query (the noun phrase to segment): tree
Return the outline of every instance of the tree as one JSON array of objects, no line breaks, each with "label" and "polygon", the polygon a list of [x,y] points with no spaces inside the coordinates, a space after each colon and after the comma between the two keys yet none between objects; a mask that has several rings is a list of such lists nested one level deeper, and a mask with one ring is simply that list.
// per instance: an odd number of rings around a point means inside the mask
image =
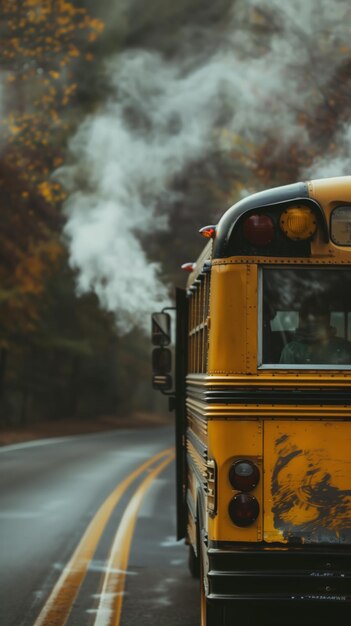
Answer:
[{"label": "tree", "polygon": [[89,15],[86,9],[76,3],[64,0],[24,0],[17,2],[1,0],[0,33],[2,41],[0,60],[3,87],[0,138],[2,148],[0,156],[0,333],[0,388],[3,387],[9,349],[25,353],[42,319],[47,280],[54,271],[60,271],[58,261],[65,257],[64,245],[60,237],[64,221],[60,207],[66,195],[60,184],[52,178],[52,172],[62,164],[67,138],[77,121],[78,105],[76,96],[79,72],[85,72],[91,64],[94,42],[103,29],[103,23]]},{"label": "tree", "polygon": [[[19,2],[3,0],[1,5],[0,28],[3,44],[0,50],[0,65],[5,73],[4,115],[1,120],[0,131],[3,147],[0,163],[0,218],[1,222],[0,253],[2,260],[0,273],[2,317],[7,316],[11,326],[29,332],[37,315],[34,309],[36,296],[42,294],[45,276],[63,251],[59,236],[63,221],[60,210],[65,194],[59,183],[51,178],[51,174],[63,161],[63,153],[69,130],[75,121],[72,117],[72,106],[77,88],[76,74],[78,69],[83,72],[92,60],[91,46],[103,28],[102,22],[89,16],[86,10],[64,0],[23,0]],[[20,320],[21,309],[26,312]]]}]

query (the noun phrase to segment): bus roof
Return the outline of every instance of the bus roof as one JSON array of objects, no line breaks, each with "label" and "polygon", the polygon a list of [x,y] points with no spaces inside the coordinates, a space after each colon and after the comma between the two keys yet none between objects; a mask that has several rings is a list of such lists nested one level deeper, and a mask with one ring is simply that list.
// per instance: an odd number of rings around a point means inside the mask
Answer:
[{"label": "bus roof", "polygon": [[[255,193],[241,200],[229,208],[224,214],[217,225],[216,236],[214,240],[213,258],[222,258],[238,254],[246,254],[240,243],[240,233],[236,233],[238,223],[241,217],[250,212],[271,211],[276,215],[279,208],[283,209],[293,203],[306,205],[312,208],[318,221],[326,243],[329,241],[328,218],[331,208],[337,204],[345,204],[351,207],[351,176],[340,176],[295,183],[277,187]],[[285,244],[265,251],[278,256],[283,255],[287,242]],[[291,250],[293,256],[300,252],[302,257],[308,255],[309,243],[304,248],[302,244],[299,251],[296,247],[296,254]]]}]

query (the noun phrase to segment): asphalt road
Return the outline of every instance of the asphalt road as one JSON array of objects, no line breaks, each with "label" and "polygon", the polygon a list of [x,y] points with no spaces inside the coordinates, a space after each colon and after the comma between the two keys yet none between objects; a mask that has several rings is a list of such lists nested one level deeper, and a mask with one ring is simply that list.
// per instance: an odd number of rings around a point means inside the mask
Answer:
[{"label": "asphalt road", "polygon": [[0,449],[0,626],[54,626],[65,623],[69,626],[107,626],[111,623],[127,626],[139,625],[196,626],[199,622],[198,583],[188,575],[186,547],[175,540],[174,462],[170,452],[154,456],[174,445],[172,428],[153,428],[146,430],[121,431],[35,442]]}]

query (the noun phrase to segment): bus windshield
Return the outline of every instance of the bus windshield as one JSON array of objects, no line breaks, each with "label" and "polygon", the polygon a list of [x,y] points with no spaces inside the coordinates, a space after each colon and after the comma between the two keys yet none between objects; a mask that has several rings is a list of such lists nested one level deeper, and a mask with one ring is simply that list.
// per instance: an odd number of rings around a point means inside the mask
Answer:
[{"label": "bus windshield", "polygon": [[262,268],[261,331],[261,343],[262,365],[273,365],[282,367],[305,368],[310,367],[351,368],[351,270],[343,269],[322,269]]}]

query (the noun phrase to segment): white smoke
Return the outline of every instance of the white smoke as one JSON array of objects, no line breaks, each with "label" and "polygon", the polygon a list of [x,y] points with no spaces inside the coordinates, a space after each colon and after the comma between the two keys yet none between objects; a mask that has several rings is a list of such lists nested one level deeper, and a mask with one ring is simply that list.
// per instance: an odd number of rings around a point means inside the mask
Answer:
[{"label": "white smoke", "polygon": [[332,153],[322,155],[315,159],[313,165],[303,171],[306,178],[313,179],[341,176],[347,176],[351,175],[351,126],[342,126],[334,140],[334,149]]},{"label": "white smoke", "polygon": [[[230,137],[237,137],[246,145],[262,146],[270,135],[285,146],[297,141],[307,146],[309,139],[301,120],[301,114],[310,115],[323,98],[323,85],[330,78],[340,57],[334,52],[348,42],[349,34],[345,24],[349,23],[351,9],[346,1],[337,3],[331,14],[329,2],[316,0],[283,4],[275,0],[250,1],[233,3],[233,23],[229,25],[220,48],[200,63],[194,62],[195,54],[182,55],[182,60],[165,60],[161,53],[137,50],[119,55],[108,62],[106,68],[114,94],[99,111],[84,121],[70,145],[73,164],[62,169],[60,175],[71,194],[66,205],[68,220],[66,232],[70,240],[72,265],[79,269],[78,289],[83,292],[93,288],[106,309],[115,312],[119,330],[124,333],[134,325],[149,326],[148,314],[168,301],[168,290],[161,281],[161,265],[149,262],[140,242],[140,235],[150,237],[157,231],[167,228],[167,211],[173,201],[169,189],[173,179],[192,163],[216,150],[226,148],[220,141],[220,131],[224,125]],[[253,34],[252,25],[268,19],[274,17],[269,36]],[[347,140],[346,152],[350,154],[351,141]],[[323,59],[330,62],[319,71]],[[319,176],[324,167],[322,161],[318,166]]]}]

